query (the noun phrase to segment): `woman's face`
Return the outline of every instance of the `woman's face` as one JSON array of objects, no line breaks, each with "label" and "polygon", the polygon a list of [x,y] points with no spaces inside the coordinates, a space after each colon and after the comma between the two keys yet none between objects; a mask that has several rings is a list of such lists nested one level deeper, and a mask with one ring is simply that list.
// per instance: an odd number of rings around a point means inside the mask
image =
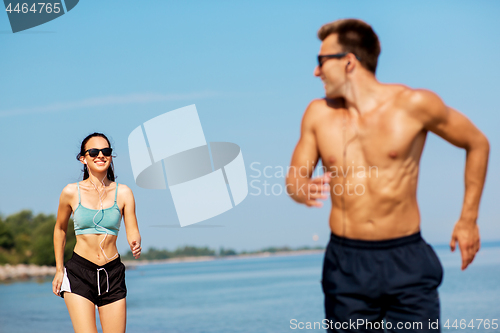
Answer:
[{"label": "woman's face", "polygon": [[[87,151],[84,156],[83,155],[80,159],[83,163],[87,165],[91,172],[96,173],[101,173],[106,172],[112,160],[112,156],[104,156],[101,150],[97,157],[91,157]],[[109,148],[107,140],[101,137],[93,137],[88,140],[85,146],[85,151],[95,148],[96,149]]]}]

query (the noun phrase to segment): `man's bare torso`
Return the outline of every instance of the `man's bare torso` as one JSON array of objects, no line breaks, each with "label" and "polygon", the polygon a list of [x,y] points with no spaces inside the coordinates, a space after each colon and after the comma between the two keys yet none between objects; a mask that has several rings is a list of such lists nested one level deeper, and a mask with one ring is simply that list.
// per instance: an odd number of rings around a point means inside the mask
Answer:
[{"label": "man's bare torso", "polygon": [[331,193],[332,208],[329,221],[332,232],[337,235],[355,239],[376,240],[396,238],[419,232],[420,217],[416,196],[420,156],[423,150],[427,132],[416,118],[412,116],[411,106],[407,97],[412,91],[406,87],[395,85],[387,85],[385,89],[387,96],[372,110],[362,115],[353,110],[346,110],[342,100],[314,100],[314,131],[319,154],[326,172],[331,172]]},{"label": "man's bare torso", "polygon": [[[330,191],[332,204],[329,224],[334,234],[348,238],[363,240],[385,240],[414,234],[420,230],[420,217],[416,196],[418,179],[419,163],[428,130],[452,144],[466,151],[465,180],[465,194],[460,216],[454,227],[451,237],[450,247],[453,252],[458,242],[462,256],[462,269],[466,268],[472,261],[479,248],[478,210],[486,173],[489,151],[489,140],[465,115],[446,105],[438,95],[430,91],[421,89],[410,89],[401,85],[380,83],[375,76],[380,48],[379,40],[371,27],[362,21],[349,19],[327,23],[318,32],[318,38],[322,41],[313,75],[321,79],[327,99],[313,100],[306,109],[301,124],[301,134],[293,153],[286,179],[286,190],[292,199],[309,207],[320,207]],[[321,158],[325,170],[325,175],[313,177],[314,169]]]}]

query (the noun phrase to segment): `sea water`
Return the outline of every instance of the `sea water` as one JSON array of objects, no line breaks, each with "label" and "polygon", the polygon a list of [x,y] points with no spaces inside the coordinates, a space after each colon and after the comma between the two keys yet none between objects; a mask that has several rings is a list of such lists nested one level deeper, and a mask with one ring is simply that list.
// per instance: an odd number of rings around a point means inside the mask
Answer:
[{"label": "sea water", "polygon": [[[253,258],[239,258],[209,261],[143,265],[126,271],[126,281],[128,290],[127,303],[127,333],[183,332],[255,332],[259,333],[270,332],[324,331],[323,329],[303,330],[297,328],[290,322],[319,323],[324,319],[323,296],[320,283],[323,254],[276,256]],[[466,271],[460,271],[460,253],[450,253],[449,249],[439,246],[436,250],[445,270],[443,283],[439,289],[441,301],[441,326],[443,332],[500,332],[492,328],[492,320],[500,321],[500,247],[498,243],[494,246],[483,246],[472,265]],[[0,332],[17,333],[72,332],[72,325],[63,299],[52,294],[51,278],[43,280],[0,284]],[[474,327],[459,328],[461,319],[469,325],[473,319]],[[484,328],[485,318],[490,321],[489,329]],[[477,328],[480,319],[484,319],[482,326]],[[449,328],[445,327],[447,319]]]}]

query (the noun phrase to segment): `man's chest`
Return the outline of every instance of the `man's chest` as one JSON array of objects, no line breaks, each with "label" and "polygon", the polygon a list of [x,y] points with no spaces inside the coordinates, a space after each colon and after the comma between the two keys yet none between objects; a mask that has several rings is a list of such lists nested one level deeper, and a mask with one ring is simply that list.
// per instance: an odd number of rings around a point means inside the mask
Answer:
[{"label": "man's chest", "polygon": [[364,116],[348,115],[346,111],[338,112],[317,122],[315,129],[315,134],[319,153],[325,166],[368,166],[388,167],[396,162],[412,157],[419,159],[425,141],[426,133],[418,122],[411,118],[402,110],[388,110]]}]

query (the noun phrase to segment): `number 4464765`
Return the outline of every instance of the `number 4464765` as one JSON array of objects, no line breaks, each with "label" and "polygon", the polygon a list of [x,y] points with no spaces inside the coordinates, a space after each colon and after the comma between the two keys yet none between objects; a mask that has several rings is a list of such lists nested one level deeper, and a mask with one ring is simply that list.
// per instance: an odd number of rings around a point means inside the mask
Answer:
[{"label": "number 4464765", "polygon": [[57,14],[61,11],[60,4],[61,3],[33,3],[31,7],[29,7],[29,4],[25,3],[21,4],[17,3],[15,7],[12,10],[12,5],[10,2],[6,8],[6,12],[12,13],[13,11],[19,13],[26,13],[30,12],[35,13],[41,13],[45,10],[46,13],[51,13],[53,12]]},{"label": "number 4464765", "polygon": [[450,326],[450,320],[448,319],[443,326],[449,329],[453,328],[458,329],[467,329],[465,328],[474,329],[481,329],[481,327],[485,329],[494,329],[492,330],[498,329],[498,319],[491,319],[493,320],[485,319],[472,319],[468,322],[464,319],[458,320],[456,318]]}]

